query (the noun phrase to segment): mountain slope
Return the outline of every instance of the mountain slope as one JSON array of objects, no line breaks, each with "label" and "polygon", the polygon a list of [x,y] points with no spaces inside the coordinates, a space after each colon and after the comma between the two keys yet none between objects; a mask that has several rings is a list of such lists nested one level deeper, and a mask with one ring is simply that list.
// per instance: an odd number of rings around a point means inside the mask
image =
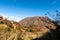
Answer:
[{"label": "mountain slope", "polygon": [[9,19],[3,18],[1,15],[0,18],[0,40],[51,40],[49,39],[54,40],[58,40],[58,39],[60,36],[59,36],[60,34],[60,30],[55,29],[59,26],[55,26],[57,25],[53,23],[52,20],[47,17],[38,17],[40,16],[33,17],[29,17],[24,19],[19,22],[13,21],[7,20]]},{"label": "mountain slope", "polygon": [[55,26],[52,22],[52,20],[47,17],[41,17],[37,16],[35,17],[29,17],[24,19],[19,22],[22,26],[29,27],[34,27],[32,26],[39,27],[47,27],[53,29],[55,29],[54,25]]}]

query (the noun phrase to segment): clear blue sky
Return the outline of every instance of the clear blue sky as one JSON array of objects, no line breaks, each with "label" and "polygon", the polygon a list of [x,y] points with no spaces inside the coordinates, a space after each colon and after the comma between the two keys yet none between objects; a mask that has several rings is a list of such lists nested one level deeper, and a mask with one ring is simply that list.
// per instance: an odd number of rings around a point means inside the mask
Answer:
[{"label": "clear blue sky", "polygon": [[[60,10],[60,0],[0,0],[0,15],[8,17],[9,15],[9,19],[16,20],[20,20],[26,17],[35,16],[45,16],[45,13],[50,12],[51,14],[55,14],[55,10],[57,9]],[[49,15],[48,14],[48,16],[49,16]]]}]

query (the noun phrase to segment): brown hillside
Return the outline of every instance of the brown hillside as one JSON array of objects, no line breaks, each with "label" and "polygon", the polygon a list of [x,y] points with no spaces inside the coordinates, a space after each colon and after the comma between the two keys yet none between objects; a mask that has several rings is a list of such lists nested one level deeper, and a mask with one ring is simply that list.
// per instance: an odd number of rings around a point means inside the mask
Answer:
[{"label": "brown hillside", "polygon": [[56,29],[57,26],[58,28],[57,24],[53,23],[52,20],[47,17],[38,17],[40,16],[33,17],[29,17],[24,19],[19,22],[13,21],[7,20],[9,19],[3,18],[1,15],[0,18],[0,40],[56,40],[60,39],[60,30],[57,29],[59,28]]},{"label": "brown hillside", "polygon": [[34,17],[30,17],[26,18],[19,22],[22,26],[29,27],[46,27],[50,29],[55,29],[56,28],[54,24],[52,23],[51,19],[50,19],[47,17],[41,17],[38,16]]}]

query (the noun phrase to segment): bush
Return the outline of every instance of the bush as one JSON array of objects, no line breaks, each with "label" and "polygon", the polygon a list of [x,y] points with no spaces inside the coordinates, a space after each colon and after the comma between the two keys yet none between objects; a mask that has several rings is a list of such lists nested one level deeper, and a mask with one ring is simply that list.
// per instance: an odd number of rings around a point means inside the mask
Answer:
[{"label": "bush", "polygon": [[9,27],[13,28],[11,27],[13,26],[11,22],[9,26]]},{"label": "bush", "polygon": [[4,24],[3,20],[2,22],[1,20],[1,24]]},{"label": "bush", "polygon": [[27,29],[27,32],[34,32],[30,29]]},{"label": "bush", "polygon": [[0,27],[0,30],[2,30],[4,29]]},{"label": "bush", "polygon": [[3,30],[7,31],[11,31],[9,27],[8,27]]}]

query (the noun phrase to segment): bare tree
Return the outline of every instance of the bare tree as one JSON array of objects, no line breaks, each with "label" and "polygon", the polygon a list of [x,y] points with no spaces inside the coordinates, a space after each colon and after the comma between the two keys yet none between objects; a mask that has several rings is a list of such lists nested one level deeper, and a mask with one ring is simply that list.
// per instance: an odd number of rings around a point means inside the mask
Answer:
[{"label": "bare tree", "polygon": [[59,26],[60,24],[60,11],[56,10],[56,16],[55,20]]}]

